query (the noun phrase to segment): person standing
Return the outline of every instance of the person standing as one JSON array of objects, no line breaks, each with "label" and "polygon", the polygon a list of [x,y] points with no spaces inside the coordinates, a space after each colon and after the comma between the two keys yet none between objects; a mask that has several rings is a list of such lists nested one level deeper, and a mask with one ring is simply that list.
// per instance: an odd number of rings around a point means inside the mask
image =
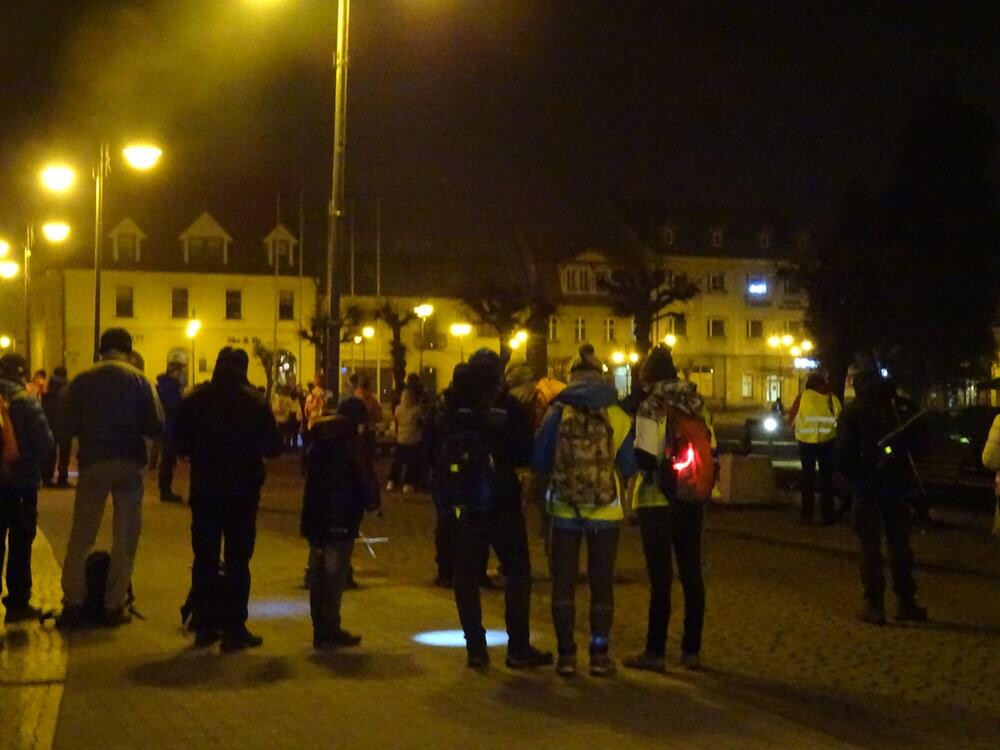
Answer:
[{"label": "person standing", "polygon": [[85,560],[96,539],[108,494],[112,497],[114,509],[111,557],[104,602],[103,623],[109,627],[124,624],[132,620],[125,608],[141,529],[141,506],[143,495],[142,469],[147,459],[146,438],[159,437],[163,424],[163,411],[152,385],[128,360],[132,347],[132,336],[124,328],[110,328],[102,334],[99,345],[101,360],[91,368],[79,374],[71,381],[61,402],[58,426],[62,440],[78,439],[77,458],[80,472],[76,490],[72,525],[62,576],[64,610],[57,620],[57,626],[69,628],[81,625],[86,592]]},{"label": "person standing", "polygon": [[404,494],[412,493],[419,477],[421,459],[420,450],[422,431],[425,415],[425,406],[418,391],[408,383],[403,390],[399,404],[395,408],[393,414],[396,430],[396,446],[386,490],[391,492],[402,480],[402,490]]},{"label": "person standing", "polygon": [[[56,448],[47,455],[42,465],[42,480],[45,487],[69,488],[68,471],[72,443],[71,439],[65,442],[61,439],[56,439]],[[59,411],[59,403],[65,388],[68,383],[66,367],[58,366],[53,369],[53,373],[49,380],[44,393],[41,398],[41,403],[47,422],[54,433],[58,433],[56,427]],[[54,474],[58,478],[53,482]]]},{"label": "person standing", "polygon": [[335,413],[321,416],[312,428],[300,529],[310,546],[309,570],[310,606],[314,632],[313,645],[319,650],[344,646],[357,646],[362,638],[343,629],[341,625],[341,600],[350,574],[352,553],[364,512],[379,510],[378,482],[370,456],[361,442],[367,416],[364,404],[354,397],[342,401]]},{"label": "person standing", "polygon": [[546,506],[552,519],[550,558],[552,574],[552,613],[558,644],[557,673],[566,676],[577,674],[575,631],[576,611],[575,598],[581,543],[586,540],[588,555],[587,576],[591,594],[590,609],[591,640],[589,649],[591,674],[599,677],[615,673],[616,665],[610,654],[610,634],[614,612],[613,577],[623,515],[622,498],[623,486],[616,473],[616,461],[625,442],[631,428],[631,419],[617,404],[617,392],[605,379],[605,368],[590,345],[585,343],[571,366],[569,386],[556,397],[536,439],[533,464],[538,489],[545,493]]},{"label": "person standing", "polygon": [[841,415],[837,446],[837,464],[850,481],[853,498],[853,523],[861,550],[860,573],[863,590],[863,603],[859,618],[873,625],[884,625],[886,621],[884,602],[885,577],[883,569],[882,536],[886,539],[894,591],[898,602],[895,619],[902,621],[926,621],[928,611],[916,603],[917,586],[913,576],[913,556],[910,545],[910,507],[904,494],[912,476],[908,456],[913,434],[904,426],[915,411],[912,403],[897,397],[893,384],[876,369],[863,369],[854,375],[856,399],[845,407]]},{"label": "person standing", "polygon": [[506,664],[511,668],[529,668],[553,663],[553,655],[533,647],[530,642],[531,568],[520,486],[516,469],[529,463],[531,451],[531,432],[525,411],[516,399],[501,390],[502,367],[497,353],[484,349],[473,354],[468,365],[460,364],[455,368],[453,381],[444,394],[442,407],[435,419],[433,496],[441,511],[455,518],[453,552],[455,601],[466,642],[468,667],[479,669],[489,667],[490,661],[482,619],[480,586],[483,568],[490,546],[496,551],[506,577],[505,610],[508,641]]},{"label": "person standing", "polygon": [[1000,537],[1000,415],[998,415],[992,423],[987,440],[982,451],[981,460],[986,469],[997,472],[995,480],[995,509],[992,533],[995,537]]},{"label": "person standing", "polygon": [[40,618],[41,610],[30,605],[32,586],[31,551],[37,528],[37,498],[41,476],[40,469],[54,449],[54,440],[41,405],[25,388],[27,362],[21,354],[11,353],[0,357],[0,398],[4,398],[20,457],[7,470],[0,481],[0,570],[7,550],[7,595],[2,599],[6,609],[5,624]]},{"label": "person standing", "polygon": [[41,369],[36,371],[32,376],[31,381],[26,383],[25,389],[28,394],[40,399],[44,396],[47,384],[47,374],[45,370]]},{"label": "person standing", "polygon": [[801,491],[801,521],[805,524],[813,524],[817,463],[819,470],[820,508],[820,521],[824,526],[835,523],[833,479],[837,431],[837,421],[842,409],[840,400],[834,395],[821,375],[813,373],[807,378],[804,391],[797,396],[788,415],[788,421],[793,426],[800,453],[801,465],[800,487]]},{"label": "person standing", "polygon": [[158,376],[156,383],[157,394],[164,412],[164,426],[161,438],[161,448],[159,452],[158,481],[161,502],[182,502],[183,498],[172,490],[173,476],[177,461],[176,438],[176,426],[177,416],[183,397],[183,382],[185,378],[186,368],[184,362],[169,362],[166,371]]},{"label": "person standing", "polygon": [[[244,350],[225,347],[218,355],[210,383],[200,385],[181,402],[177,424],[177,452],[190,458],[191,472],[192,547],[194,554],[190,600],[198,622],[195,645],[206,648],[221,638],[223,651],[235,651],[262,645],[263,639],[247,630],[248,604],[251,585],[250,562],[255,544],[257,511],[265,475],[264,459],[281,455],[282,442],[273,414],[264,397],[247,382],[249,358]],[[225,546],[225,560],[220,592],[219,578],[223,542]]]},{"label": "person standing", "polygon": [[681,664],[688,669],[699,668],[705,605],[705,589],[702,571],[702,540],[704,521],[704,501],[683,497],[676,491],[668,498],[662,480],[663,462],[669,460],[668,433],[674,431],[677,414],[696,421],[695,425],[711,443],[711,432],[708,426],[703,400],[692,383],[680,380],[669,348],[656,347],[651,350],[642,366],[641,381],[647,396],[638,406],[635,435],[636,468],[640,471],[633,492],[633,506],[639,521],[642,543],[650,584],[646,645],[643,651],[622,663],[629,668],[663,673],[666,668],[666,649],[668,628],[671,612],[671,591],[675,558],[684,596],[684,627],[681,642]]}]

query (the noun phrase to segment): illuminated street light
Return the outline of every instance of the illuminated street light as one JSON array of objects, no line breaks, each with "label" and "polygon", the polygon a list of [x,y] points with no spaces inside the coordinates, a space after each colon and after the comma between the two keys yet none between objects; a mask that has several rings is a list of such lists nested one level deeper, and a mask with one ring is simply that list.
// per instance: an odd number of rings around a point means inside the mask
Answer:
[{"label": "illuminated street light", "polygon": [[774,348],[778,348],[781,344],[781,339],[777,335],[773,335],[768,338],[767,342],[769,347]]},{"label": "illuminated street light", "polygon": [[358,334],[360,335],[355,335],[353,339],[354,344],[361,344],[364,339],[363,335]]},{"label": "illuminated street light", "polygon": [[523,343],[527,341],[528,337],[528,332],[522,329],[517,331],[514,336],[514,337],[518,342]]},{"label": "illuminated street light", "polygon": [[801,347],[802,351],[807,352],[807,353],[813,350],[814,346],[813,342],[809,340],[805,340],[801,342]]},{"label": "illuminated street light", "polygon": [[515,351],[519,349],[524,342],[516,337],[512,337],[508,343],[510,349]]},{"label": "illuminated street light", "polygon": [[672,349],[676,346],[677,340],[676,335],[672,334],[667,334],[664,339],[665,344]]},{"label": "illuminated street light", "polygon": [[786,334],[780,338],[781,344],[786,347],[790,346],[794,344],[794,338],[791,334]]},{"label": "illuminated street light", "polygon": [[160,159],[163,153],[161,149],[155,145],[144,143],[139,143],[135,144],[131,144],[124,148],[122,152],[127,164],[134,169],[141,171],[146,171],[156,166]]},{"label": "illuminated street light", "polygon": [[61,221],[50,221],[42,225],[42,234],[50,243],[59,243],[63,242],[69,237],[71,230],[69,224]]},{"label": "illuminated street light", "polygon": [[425,303],[414,307],[413,311],[416,316],[423,321],[433,315],[434,309],[433,305]]},{"label": "illuminated street light", "polygon": [[634,365],[638,363],[640,359],[640,355],[636,352],[630,353],[628,358],[630,363]]},{"label": "illuminated street light", "polygon": [[40,173],[40,181],[45,190],[56,193],[64,193],[69,191],[75,182],[76,176],[76,172],[71,166],[60,163],[56,163],[45,166]]},{"label": "illuminated street light", "polygon": [[4,350],[9,349],[12,345],[13,341],[10,337],[6,335],[2,335],[0,338],[0,349]]},{"label": "illuminated street light", "polygon": [[413,308],[413,312],[421,320],[421,333],[419,361],[419,366],[421,377],[423,373],[423,354],[426,347],[425,328],[426,321],[434,312],[434,306],[428,303],[424,303]]},{"label": "illuminated street light", "polygon": [[20,273],[20,265],[14,261],[6,260],[8,261],[0,261],[0,278],[7,280],[15,278]]},{"label": "illuminated street light", "polygon": [[791,355],[796,358],[801,356],[803,350],[798,346],[794,346],[789,349]]},{"label": "illuminated street light", "polygon": [[616,365],[620,365],[625,362],[626,356],[623,352],[617,351],[613,353],[611,358],[613,363]]},{"label": "illuminated street light", "polygon": [[366,339],[370,339],[374,337],[375,333],[375,328],[371,326],[366,326],[362,328],[362,336]]},{"label": "illuminated street light", "polygon": [[470,334],[472,330],[472,326],[468,323],[457,322],[450,325],[449,331],[451,335],[459,339],[460,349],[460,362],[464,362],[464,337]]},{"label": "illuminated street light", "polygon": [[194,339],[202,327],[201,321],[196,319],[192,319],[188,321],[186,328],[186,336],[190,339]]}]

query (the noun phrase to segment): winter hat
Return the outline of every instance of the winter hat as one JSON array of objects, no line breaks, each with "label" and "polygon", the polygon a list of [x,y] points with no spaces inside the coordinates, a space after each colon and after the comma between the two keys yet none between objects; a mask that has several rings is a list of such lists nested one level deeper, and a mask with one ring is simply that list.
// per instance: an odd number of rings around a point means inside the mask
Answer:
[{"label": "winter hat", "polygon": [[0,358],[0,376],[10,380],[24,382],[27,374],[27,361],[21,354],[15,353],[8,353]]},{"label": "winter hat", "polygon": [[336,410],[338,415],[346,418],[356,426],[359,426],[366,423],[368,416],[367,409],[363,401],[356,397],[350,397],[339,404]]},{"label": "winter hat", "polygon": [[662,381],[677,379],[678,373],[672,358],[672,353],[669,348],[661,346],[655,346],[648,354],[642,366],[640,378],[643,383],[650,384]]},{"label": "winter hat", "polygon": [[495,352],[487,348],[481,348],[471,355],[468,363],[470,367],[478,369],[481,377],[489,379],[489,385],[493,387],[498,387],[501,385],[503,376],[503,367],[499,355]]},{"label": "winter hat", "polygon": [[477,364],[458,364],[454,369],[452,382],[449,391],[451,396],[456,404],[462,407],[473,407],[483,402],[486,398],[497,386],[495,371],[481,363]]},{"label": "winter hat", "polygon": [[101,336],[99,346],[99,350],[101,354],[105,354],[111,351],[116,351],[124,354],[128,354],[132,352],[133,342],[131,334],[125,328],[115,327],[106,330]]},{"label": "winter hat", "polygon": [[572,362],[570,369],[571,373],[586,371],[604,372],[604,365],[596,355],[593,345],[584,342],[579,348],[578,355]]}]

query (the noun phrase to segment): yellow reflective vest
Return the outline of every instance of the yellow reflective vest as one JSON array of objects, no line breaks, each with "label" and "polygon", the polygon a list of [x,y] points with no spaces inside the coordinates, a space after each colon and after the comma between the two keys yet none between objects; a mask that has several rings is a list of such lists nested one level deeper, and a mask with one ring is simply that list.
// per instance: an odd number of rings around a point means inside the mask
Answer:
[{"label": "yellow reflective vest", "polygon": [[835,395],[825,395],[807,388],[801,395],[798,411],[794,420],[795,436],[797,441],[810,444],[825,443],[835,439],[837,434],[837,422],[841,409],[841,403]]}]

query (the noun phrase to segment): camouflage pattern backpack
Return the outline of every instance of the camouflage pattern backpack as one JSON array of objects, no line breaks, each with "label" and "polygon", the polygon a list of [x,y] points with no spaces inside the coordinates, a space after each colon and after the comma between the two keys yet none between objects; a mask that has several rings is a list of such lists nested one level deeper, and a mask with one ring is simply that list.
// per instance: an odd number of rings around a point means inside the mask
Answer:
[{"label": "camouflage pattern backpack", "polygon": [[615,474],[614,432],[606,409],[564,406],[562,412],[557,434],[554,468],[551,483],[557,499],[572,506],[577,510],[609,505],[617,501],[618,493]]}]

